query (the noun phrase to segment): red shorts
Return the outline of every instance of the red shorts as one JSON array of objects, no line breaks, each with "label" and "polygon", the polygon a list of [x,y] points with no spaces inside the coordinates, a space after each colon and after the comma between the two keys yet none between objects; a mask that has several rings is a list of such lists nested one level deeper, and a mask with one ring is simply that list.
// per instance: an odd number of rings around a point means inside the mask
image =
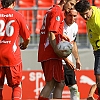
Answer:
[{"label": "red shorts", "polygon": [[42,64],[42,68],[44,73],[45,79],[46,81],[50,81],[54,78],[57,82],[61,82],[61,80],[64,80],[64,72],[62,62],[61,60],[53,59],[49,59],[51,60],[44,61],[40,64]]},{"label": "red shorts", "polygon": [[9,87],[10,86],[11,87],[19,85],[22,80],[22,63],[19,64],[19,65],[11,67],[0,67],[0,86],[3,86],[4,84],[4,79],[6,75],[7,82]]}]

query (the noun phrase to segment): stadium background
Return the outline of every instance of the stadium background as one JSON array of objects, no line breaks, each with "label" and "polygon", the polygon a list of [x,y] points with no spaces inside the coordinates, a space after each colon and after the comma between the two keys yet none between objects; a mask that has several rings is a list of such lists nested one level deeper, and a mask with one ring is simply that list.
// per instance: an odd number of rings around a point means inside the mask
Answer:
[{"label": "stadium background", "polygon": [[[23,68],[23,100],[27,100],[25,99],[31,100],[31,99],[33,100],[38,97],[39,93],[39,92],[45,83],[44,84],[44,79],[43,74],[41,68],[41,66],[39,62],[37,62],[37,57],[39,38],[39,31],[41,27],[42,23],[43,17],[47,9],[54,4],[58,3],[61,0],[17,0],[17,5],[15,8],[15,10],[23,14],[24,15],[27,22],[31,31],[31,39],[30,43],[28,47],[25,51],[20,51],[22,52]],[[82,65],[82,69],[80,72],[76,72],[77,80],[78,80],[79,90],[81,93],[80,95],[82,99],[85,99],[87,97],[90,86],[95,83],[95,81],[93,73],[93,66],[94,60],[92,48],[88,40],[86,29],[85,21],[82,19],[80,15],[78,15],[77,21],[76,21],[79,27],[79,29],[77,37],[77,43],[79,51],[79,53]],[[9,94],[11,90],[6,84],[6,79],[5,82],[4,93],[5,97],[4,98],[8,100],[10,97],[10,95]],[[100,7],[100,0],[89,0],[90,4],[93,5]],[[63,98],[69,98],[69,93],[70,93],[67,87],[64,88],[67,88],[64,95],[63,93]],[[22,39],[19,40],[22,41]],[[9,93],[7,91],[8,91],[9,89]],[[64,99],[66,100],[68,99]],[[74,62],[75,64],[75,61]]]}]

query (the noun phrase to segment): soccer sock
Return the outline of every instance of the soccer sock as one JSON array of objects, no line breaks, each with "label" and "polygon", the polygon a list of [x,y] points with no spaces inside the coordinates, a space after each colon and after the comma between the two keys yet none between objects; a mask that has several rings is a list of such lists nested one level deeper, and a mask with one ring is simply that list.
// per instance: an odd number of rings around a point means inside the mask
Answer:
[{"label": "soccer sock", "polygon": [[49,98],[46,98],[39,96],[38,100],[49,100]]},{"label": "soccer sock", "polygon": [[78,86],[76,84],[74,85],[68,88],[70,88],[70,95],[71,93],[70,97],[71,95],[71,100],[80,100],[80,95],[78,91]]},{"label": "soccer sock", "polygon": [[14,87],[13,90],[12,95],[12,99],[15,100],[21,100],[22,98],[22,91],[21,87]]}]

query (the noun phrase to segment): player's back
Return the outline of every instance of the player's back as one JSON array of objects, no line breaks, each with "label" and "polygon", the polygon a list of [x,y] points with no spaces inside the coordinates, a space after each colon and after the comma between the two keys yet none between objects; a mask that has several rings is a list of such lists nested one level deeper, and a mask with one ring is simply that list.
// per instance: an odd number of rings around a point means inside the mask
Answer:
[{"label": "player's back", "polygon": [[0,12],[0,66],[11,66],[15,65],[21,61],[20,53],[20,49],[18,45],[19,45],[18,42],[19,37],[19,33],[21,25],[20,20],[22,19],[21,14],[18,13],[14,10],[10,8],[3,8],[5,9],[1,9]]},{"label": "player's back", "polygon": [[42,27],[40,31],[40,40],[38,52],[38,60],[39,62],[42,61],[49,59],[56,58],[54,59],[59,59],[59,58],[54,51],[50,44],[48,36],[48,32],[51,31],[55,33],[56,35],[55,34],[56,38],[56,42],[58,43],[60,38],[62,38],[62,35],[61,35],[63,32],[63,23],[64,25],[63,20],[64,16],[63,15],[62,9],[57,5],[53,5],[47,12],[45,16],[44,17],[43,23]]}]

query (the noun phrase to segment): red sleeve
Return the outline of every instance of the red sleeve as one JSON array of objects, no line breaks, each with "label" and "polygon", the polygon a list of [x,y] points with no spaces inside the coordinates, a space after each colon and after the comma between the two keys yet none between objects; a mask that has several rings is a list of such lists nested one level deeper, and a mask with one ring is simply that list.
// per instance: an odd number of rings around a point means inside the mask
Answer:
[{"label": "red sleeve", "polygon": [[58,31],[62,21],[63,21],[63,16],[61,11],[56,12],[58,11],[51,11],[53,12],[49,13],[49,17],[47,17],[47,20],[49,20],[48,29],[49,31],[53,31],[57,32]]}]

